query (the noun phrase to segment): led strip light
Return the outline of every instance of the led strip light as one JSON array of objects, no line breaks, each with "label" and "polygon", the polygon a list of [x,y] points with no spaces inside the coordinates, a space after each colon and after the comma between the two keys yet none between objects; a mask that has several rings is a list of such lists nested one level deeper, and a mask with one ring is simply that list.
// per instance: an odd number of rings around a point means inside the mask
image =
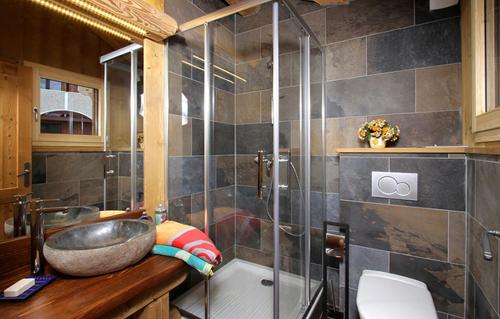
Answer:
[{"label": "led strip light", "polygon": [[29,0],[31,1],[53,11],[65,16],[73,19],[84,24],[94,28],[130,42],[132,42],[132,38],[124,33],[123,33],[89,18],[81,14],[75,12],[62,6],[47,0]]},{"label": "led strip light", "polygon": [[117,17],[93,5],[81,0],[65,0],[73,4],[94,14],[102,17],[133,32],[138,34],[142,36],[146,36],[147,32],[143,29],[123,19]]}]

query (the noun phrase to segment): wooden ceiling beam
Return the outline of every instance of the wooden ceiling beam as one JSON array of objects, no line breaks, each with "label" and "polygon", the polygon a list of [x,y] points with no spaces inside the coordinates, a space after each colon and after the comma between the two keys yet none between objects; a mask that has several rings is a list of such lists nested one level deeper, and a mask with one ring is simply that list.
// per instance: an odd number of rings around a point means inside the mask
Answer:
[{"label": "wooden ceiling beam", "polygon": [[[91,16],[105,24],[111,25],[125,33],[134,34],[136,39],[138,37],[147,38],[159,42],[177,33],[178,27],[176,20],[163,12],[159,9],[143,0],[50,0],[63,5],[70,6],[76,10]],[[145,34],[141,35],[120,23],[115,19],[110,19],[105,15],[98,13],[94,8],[120,20],[125,21],[145,31]]]},{"label": "wooden ceiling beam", "polygon": [[[237,12],[242,16],[244,16],[244,17],[253,15],[257,13],[261,10],[261,6],[259,5],[248,9]],[[239,3],[242,0],[224,0],[230,5],[231,5]]]},{"label": "wooden ceiling beam", "polygon": [[346,5],[350,3],[352,1],[350,0],[312,0],[322,6],[333,5]]}]

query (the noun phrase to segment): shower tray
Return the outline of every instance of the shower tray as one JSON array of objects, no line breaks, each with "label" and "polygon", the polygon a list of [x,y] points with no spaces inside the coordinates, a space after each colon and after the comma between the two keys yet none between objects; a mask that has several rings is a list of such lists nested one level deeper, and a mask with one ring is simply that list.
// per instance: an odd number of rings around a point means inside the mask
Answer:
[{"label": "shower tray", "polygon": [[[234,259],[217,271],[210,280],[210,306],[211,318],[224,319],[273,318],[273,269],[260,265],[239,259]],[[281,271],[280,276],[280,318],[299,318],[303,311],[304,289],[304,277]],[[172,302],[175,306],[187,312],[200,318],[204,318],[204,282],[201,282]],[[315,292],[321,282],[315,280],[311,280],[311,289]]]}]

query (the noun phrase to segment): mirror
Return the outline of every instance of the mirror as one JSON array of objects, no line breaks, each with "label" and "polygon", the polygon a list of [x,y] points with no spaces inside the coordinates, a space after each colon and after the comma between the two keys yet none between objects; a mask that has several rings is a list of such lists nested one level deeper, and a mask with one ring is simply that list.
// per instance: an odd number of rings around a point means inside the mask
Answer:
[{"label": "mirror", "polygon": [[[81,207],[96,207],[110,210],[132,208],[132,197],[136,200],[135,207],[139,206],[142,199],[142,153],[131,156],[130,98],[113,94],[109,91],[108,101],[104,101],[106,88],[105,67],[101,62],[101,57],[129,45],[126,41],[52,12],[29,1],[1,1],[0,16],[0,146],[0,241],[11,238],[14,195],[33,193],[33,197],[45,199],[61,199],[45,206],[63,206],[80,207],[65,215],[55,216],[52,221],[57,226],[59,222],[66,224],[86,219],[86,211],[95,214],[95,210]],[[121,64],[120,80],[111,84],[116,93],[129,89],[131,84],[130,64]],[[128,143],[121,144],[120,148],[106,147],[106,140],[114,140],[129,135]],[[137,70],[137,97],[139,114],[142,77]],[[136,135],[140,141],[142,125],[141,115],[137,115]],[[131,157],[137,157],[136,178],[131,177]],[[142,53],[137,53],[137,69],[142,68]],[[110,119],[124,119],[120,125],[110,125]],[[28,177],[29,184],[24,184],[24,175]],[[131,189],[131,185],[137,185],[135,193]]]}]

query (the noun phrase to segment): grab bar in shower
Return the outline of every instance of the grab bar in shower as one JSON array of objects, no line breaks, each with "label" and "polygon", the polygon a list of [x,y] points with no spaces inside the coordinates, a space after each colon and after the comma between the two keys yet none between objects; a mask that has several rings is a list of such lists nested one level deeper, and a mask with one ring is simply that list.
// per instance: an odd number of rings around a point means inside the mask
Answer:
[{"label": "grab bar in shower", "polygon": [[484,259],[489,261],[493,260],[493,253],[491,247],[491,245],[489,239],[489,235],[500,237],[500,230],[489,230],[483,232],[482,244],[483,248],[483,255]]}]

